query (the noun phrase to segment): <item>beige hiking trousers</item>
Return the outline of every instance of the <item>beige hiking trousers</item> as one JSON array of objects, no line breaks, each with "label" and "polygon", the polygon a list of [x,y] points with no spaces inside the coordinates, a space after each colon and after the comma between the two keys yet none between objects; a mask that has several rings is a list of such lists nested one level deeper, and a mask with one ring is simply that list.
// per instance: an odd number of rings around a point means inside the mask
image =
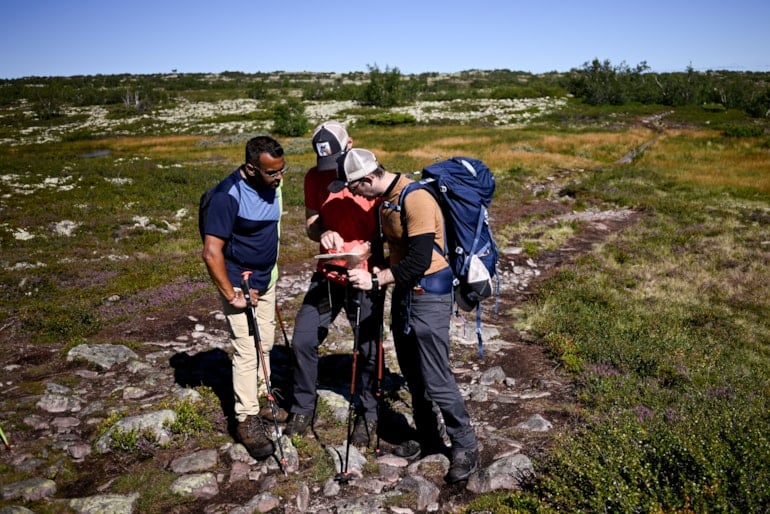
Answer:
[{"label": "beige hiking trousers", "polygon": [[[235,413],[238,421],[243,421],[248,416],[258,414],[260,408],[258,398],[268,395],[261,362],[259,362],[254,334],[249,335],[247,314],[245,310],[237,309],[231,306],[223,296],[222,303],[227,322],[234,351],[232,358],[232,378],[235,402]],[[275,333],[275,309],[276,295],[274,286],[259,297],[256,309],[256,315],[262,350],[268,375],[271,375],[270,358],[270,352],[274,345]]]}]

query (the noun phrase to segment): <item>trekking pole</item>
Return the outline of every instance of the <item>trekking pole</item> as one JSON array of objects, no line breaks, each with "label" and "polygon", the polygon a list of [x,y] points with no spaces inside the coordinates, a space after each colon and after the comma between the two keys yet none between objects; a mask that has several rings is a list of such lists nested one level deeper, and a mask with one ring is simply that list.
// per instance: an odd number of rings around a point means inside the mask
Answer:
[{"label": "trekking pole", "polygon": [[378,427],[376,431],[376,442],[374,452],[375,457],[379,457],[383,454],[380,447],[379,424],[380,420],[381,404],[383,397],[383,377],[384,359],[383,350],[384,328],[384,305],[386,290],[381,288],[375,299],[378,302],[376,306],[379,324],[379,334],[377,348],[377,369],[375,395],[377,403],[377,408]]},{"label": "trekking pole", "polygon": [[1,437],[3,443],[8,450],[10,451],[13,449],[12,448],[7,439],[2,429],[2,427],[0,427],[0,439]]},{"label": "trekking pole", "polygon": [[275,399],[273,392],[265,358],[262,348],[257,319],[256,314],[256,307],[251,304],[250,293],[248,283],[248,279],[252,272],[245,270],[242,274],[242,282],[241,286],[246,302],[246,313],[250,331],[253,333],[257,351],[258,359],[261,363],[267,392],[267,399],[271,409],[280,455],[280,465],[284,475],[287,475],[286,464],[286,459],[281,439],[282,435],[277,422],[277,408]]},{"label": "trekking pole", "polygon": [[279,309],[277,303],[276,304],[275,309],[278,320],[282,330],[283,338],[284,336],[285,345],[287,348],[291,348],[291,345],[287,336],[286,328]]},{"label": "trekking pole", "polygon": [[[352,434],[351,428],[355,404],[357,365],[357,361],[359,341],[359,329],[360,319],[362,290],[356,290],[355,296],[352,301],[355,306],[355,321],[353,325],[353,344],[352,363],[349,410],[348,409],[347,431],[346,448],[344,464],[341,462],[341,472],[335,476],[335,480],[342,484],[348,483],[351,479],[348,469],[349,457]],[[352,286],[348,284],[348,299],[352,296]]]}]

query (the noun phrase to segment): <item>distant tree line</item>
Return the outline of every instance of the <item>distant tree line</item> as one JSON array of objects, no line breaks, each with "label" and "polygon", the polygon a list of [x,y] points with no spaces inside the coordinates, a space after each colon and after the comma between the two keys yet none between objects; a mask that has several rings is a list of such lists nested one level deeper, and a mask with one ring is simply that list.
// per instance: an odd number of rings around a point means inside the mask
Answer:
[{"label": "distant tree line", "polygon": [[283,114],[298,112],[298,101],[353,101],[365,106],[385,108],[412,103],[417,100],[486,99],[508,99],[571,95],[591,105],[655,104],[668,106],[705,105],[718,109],[739,109],[754,117],[770,117],[770,73],[717,71],[696,72],[689,66],[684,72],[653,73],[644,61],[634,67],[596,59],[566,73],[553,72],[542,74],[505,70],[469,70],[452,74],[428,73],[404,76],[397,67],[381,69],[376,65],[368,66],[368,71],[338,74],[274,72],[250,74],[229,71],[217,74],[199,74],[105,75],[62,77],[30,77],[0,80],[0,107],[9,107],[22,100],[28,101],[39,118],[51,118],[61,115],[65,106],[103,105],[118,115],[128,115],[145,112],[183,97],[190,101],[251,98],[285,106]]},{"label": "distant tree line", "polygon": [[565,86],[573,95],[592,105],[622,105],[631,103],[654,104],[670,106],[705,105],[741,110],[754,117],[770,117],[770,73],[712,71],[696,72],[691,66],[681,73],[652,73],[645,61],[632,68],[624,63],[613,65],[607,60],[601,62],[596,59],[591,62],[587,62],[579,69],[571,72]]}]

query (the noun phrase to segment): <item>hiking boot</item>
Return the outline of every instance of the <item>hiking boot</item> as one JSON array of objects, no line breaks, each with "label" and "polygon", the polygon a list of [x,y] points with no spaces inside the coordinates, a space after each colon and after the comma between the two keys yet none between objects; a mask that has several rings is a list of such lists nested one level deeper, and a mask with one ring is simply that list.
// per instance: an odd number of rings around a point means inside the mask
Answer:
[{"label": "hiking boot", "polygon": [[365,419],[362,415],[356,418],[355,425],[351,440],[351,443],[356,446],[364,446],[369,447],[376,435],[377,429],[377,419]]},{"label": "hiking boot", "polygon": [[302,414],[294,413],[288,423],[284,432],[288,436],[296,434],[301,436],[305,433],[312,420],[312,414]]},{"label": "hiking boot", "polygon": [[251,415],[244,420],[238,423],[236,431],[239,442],[244,446],[252,457],[259,460],[269,457],[274,452],[274,446],[272,441],[268,436],[265,430],[262,422],[257,416]]},{"label": "hiking boot", "polygon": [[401,444],[393,450],[393,454],[411,461],[419,457],[421,453],[421,446],[419,442],[415,440],[407,440]]},{"label": "hiking boot", "polygon": [[459,451],[455,453],[447,475],[445,477],[445,481],[450,484],[467,479],[473,473],[478,470],[479,464],[479,457],[478,450],[466,450],[464,451]]},{"label": "hiking boot", "polygon": [[[289,413],[287,411],[276,404],[276,414],[274,420],[272,408],[268,402],[259,410],[259,415],[262,419],[270,421],[275,421],[279,423],[285,423],[289,417]],[[259,403],[263,403],[261,399]]]}]

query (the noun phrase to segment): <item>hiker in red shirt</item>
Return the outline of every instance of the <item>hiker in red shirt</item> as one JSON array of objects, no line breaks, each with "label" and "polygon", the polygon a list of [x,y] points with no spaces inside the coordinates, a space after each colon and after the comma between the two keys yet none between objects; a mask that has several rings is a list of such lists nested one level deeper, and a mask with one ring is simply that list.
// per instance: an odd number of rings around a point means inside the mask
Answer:
[{"label": "hiker in red shirt", "polygon": [[351,443],[359,446],[372,444],[377,428],[377,399],[374,391],[376,376],[376,352],[381,320],[377,303],[379,295],[369,292],[363,293],[348,286],[346,270],[354,268],[370,270],[371,242],[377,240],[377,201],[354,195],[344,188],[336,192],[330,192],[327,186],[337,178],[337,160],[352,147],[352,141],[343,125],[335,121],[327,121],[314,129],[312,144],[317,156],[317,165],[306,173],[304,183],[306,226],[307,235],[314,241],[318,241],[321,254],[339,253],[354,254],[338,259],[319,259],[317,267],[296,318],[292,344],[295,360],[293,375],[293,404],[285,434],[304,434],[312,421],[315,404],[319,357],[318,350],[328,333],[328,327],[344,307],[352,327],[358,322],[360,379],[360,404]]}]

